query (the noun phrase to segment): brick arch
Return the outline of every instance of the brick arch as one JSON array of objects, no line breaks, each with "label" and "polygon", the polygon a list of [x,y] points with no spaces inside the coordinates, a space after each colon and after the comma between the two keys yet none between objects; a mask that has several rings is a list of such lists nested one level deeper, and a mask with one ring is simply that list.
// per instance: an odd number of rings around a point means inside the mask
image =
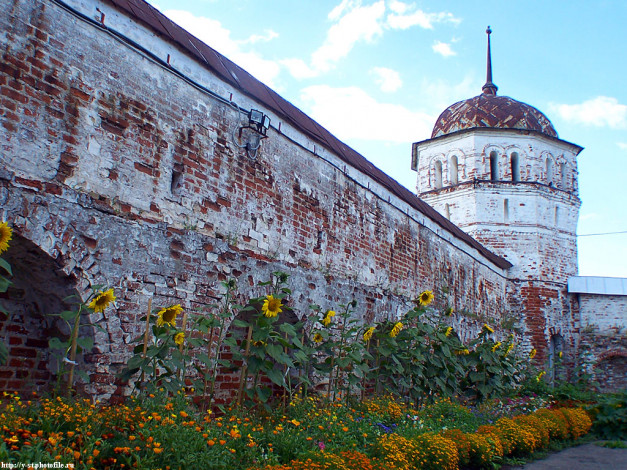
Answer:
[{"label": "brick arch", "polygon": [[594,366],[594,374],[597,381],[603,385],[604,390],[611,391],[620,391],[627,388],[627,349],[623,348],[618,348],[607,351],[600,355]]},{"label": "brick arch", "polygon": [[[0,330],[9,348],[9,357],[7,363],[0,367],[0,390],[10,390],[24,393],[34,391],[48,391],[52,389],[57,369],[57,361],[52,355],[48,345],[49,339],[54,336],[62,338],[69,336],[70,328],[58,317],[50,316],[72,308],[71,303],[65,299],[69,296],[78,296],[75,277],[65,273],[59,259],[54,258],[35,243],[14,232],[14,236],[9,249],[3,256],[12,266],[12,284],[2,300],[6,310],[10,312],[9,316],[0,314]],[[90,332],[82,332],[83,337]]]},{"label": "brick arch", "polygon": [[[216,381],[216,391],[215,395],[217,403],[226,403],[236,399],[240,383],[241,365],[239,362],[237,370],[223,368],[220,371]],[[234,324],[235,320],[250,321],[252,317],[261,311],[261,304],[252,304],[253,310],[244,310],[239,312],[232,320],[226,332],[226,337],[235,337],[239,344],[247,338],[247,329],[238,327]],[[299,322],[299,318],[294,310],[288,306],[284,305],[276,324],[289,323],[293,325]],[[264,377],[262,383],[270,387],[275,395],[283,392],[268,379]],[[233,356],[225,346],[220,357],[231,360]]]}]

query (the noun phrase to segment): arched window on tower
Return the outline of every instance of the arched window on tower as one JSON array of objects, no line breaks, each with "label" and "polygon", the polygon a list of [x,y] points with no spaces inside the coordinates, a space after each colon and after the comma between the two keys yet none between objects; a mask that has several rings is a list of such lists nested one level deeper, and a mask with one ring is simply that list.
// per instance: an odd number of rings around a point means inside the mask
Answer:
[{"label": "arched window on tower", "polygon": [[439,160],[435,162],[435,188],[438,189],[442,187],[442,164]]},{"label": "arched window on tower", "polygon": [[445,216],[449,221],[450,219],[450,214],[451,216],[450,210],[450,206],[447,202],[445,205]]},{"label": "arched window on tower", "polygon": [[553,162],[551,158],[547,156],[546,163],[546,173],[547,183],[548,185],[552,185],[553,181]]},{"label": "arched window on tower", "polygon": [[490,151],[490,178],[492,181],[496,181],[499,179],[498,168],[498,155],[496,151],[492,151],[491,153]]},{"label": "arched window on tower", "polygon": [[449,171],[449,180],[451,184],[452,185],[456,185],[458,182],[458,159],[456,155],[452,156],[450,160]]},{"label": "arched window on tower", "polygon": [[511,155],[510,161],[511,169],[511,177],[513,182],[517,182],[520,181],[519,162],[519,156],[517,152],[513,152]]},{"label": "arched window on tower", "polygon": [[562,189],[566,189],[567,185],[566,165],[563,161],[561,164],[560,162],[560,188]]}]

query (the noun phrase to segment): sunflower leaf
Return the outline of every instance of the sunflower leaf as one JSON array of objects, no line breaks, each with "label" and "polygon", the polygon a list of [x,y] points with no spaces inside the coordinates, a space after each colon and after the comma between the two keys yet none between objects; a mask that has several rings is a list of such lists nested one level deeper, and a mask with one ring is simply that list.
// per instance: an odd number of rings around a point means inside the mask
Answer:
[{"label": "sunflower leaf", "polygon": [[1,258],[0,259],[0,267],[4,269],[9,275],[12,275],[12,272],[10,264],[5,260]]}]

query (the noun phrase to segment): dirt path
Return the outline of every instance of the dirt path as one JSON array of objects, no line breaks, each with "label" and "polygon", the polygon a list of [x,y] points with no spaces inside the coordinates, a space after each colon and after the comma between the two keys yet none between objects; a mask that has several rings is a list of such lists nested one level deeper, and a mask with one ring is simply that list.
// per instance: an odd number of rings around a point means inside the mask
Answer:
[{"label": "dirt path", "polygon": [[545,459],[531,462],[523,466],[505,466],[501,468],[504,470],[516,470],[520,469],[529,470],[627,470],[627,449],[615,449],[603,447],[592,443],[567,449],[556,453],[549,456]]}]

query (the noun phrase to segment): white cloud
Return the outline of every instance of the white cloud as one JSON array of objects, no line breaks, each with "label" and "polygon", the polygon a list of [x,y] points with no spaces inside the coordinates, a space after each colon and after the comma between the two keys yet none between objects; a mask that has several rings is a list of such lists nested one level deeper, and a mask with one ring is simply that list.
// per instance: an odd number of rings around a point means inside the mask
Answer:
[{"label": "white cloud", "polygon": [[[362,41],[371,42],[377,37],[382,35],[383,31],[381,20],[385,11],[385,6],[383,0],[368,6],[361,6],[360,2],[345,1],[330,13],[330,18],[338,21],[328,30],[325,42],[312,55],[311,59],[312,69],[321,72],[329,71],[337,62],[348,55],[356,43]],[[341,7],[339,14],[334,11]]]},{"label": "white cloud", "polygon": [[387,25],[391,28],[404,30],[415,26],[419,26],[425,29],[433,29],[435,23],[440,23],[447,22],[455,24],[459,24],[462,19],[457,18],[451,13],[447,12],[429,13],[419,10],[408,13],[408,10],[413,10],[414,4],[410,5],[399,2],[393,2],[392,13],[387,16]]},{"label": "white cloud", "polygon": [[465,76],[461,77],[461,81],[454,83],[442,80],[431,80],[423,77],[419,88],[420,92],[420,102],[424,109],[432,110],[438,113],[442,112],[445,108],[458,101],[474,96],[478,95],[481,91],[482,82],[469,73]]},{"label": "white cloud", "polygon": [[593,99],[582,102],[584,103],[571,105],[565,104],[559,104],[551,103],[550,108],[559,114],[565,120],[580,124],[598,127],[608,127],[618,129],[627,127],[627,105],[620,104],[616,98],[603,96],[599,96]]},{"label": "white cloud", "polygon": [[309,86],[301,91],[301,97],[309,114],[316,120],[341,139],[358,139],[388,142],[408,143],[427,138],[430,134],[435,118],[424,113],[411,111],[400,105],[378,102],[363,90],[357,87],[335,88],[325,85]]},{"label": "white cloud", "polygon": [[432,48],[434,52],[443,56],[444,57],[448,57],[456,55],[456,52],[453,51],[450,44],[441,42],[442,41],[437,41],[433,44]]},{"label": "white cloud", "polygon": [[617,142],[618,147],[622,150],[627,150],[627,143],[625,142]]},{"label": "white cloud", "polygon": [[249,43],[253,44],[260,42],[268,42],[274,39],[279,37],[279,34],[272,30],[265,30],[263,35],[259,35],[255,34],[251,35],[248,39],[240,42],[244,44]]},{"label": "white cloud", "polygon": [[375,67],[370,70],[370,72],[374,77],[375,82],[380,88],[384,92],[389,93],[394,92],[401,88],[403,84],[402,80],[398,72],[394,70],[388,68],[382,67]]},{"label": "white cloud", "polygon": [[[280,66],[275,62],[264,59],[258,54],[254,52],[246,52],[241,50],[241,44],[248,42],[256,42],[250,39],[254,36],[244,41],[236,41],[230,37],[230,31],[222,26],[219,21],[206,17],[196,16],[187,11],[179,10],[167,10],[163,13],[186,30],[233,61],[260,80],[270,86],[275,86],[275,81],[280,72]],[[258,37],[272,39],[273,32],[267,30],[265,35]]]}]

